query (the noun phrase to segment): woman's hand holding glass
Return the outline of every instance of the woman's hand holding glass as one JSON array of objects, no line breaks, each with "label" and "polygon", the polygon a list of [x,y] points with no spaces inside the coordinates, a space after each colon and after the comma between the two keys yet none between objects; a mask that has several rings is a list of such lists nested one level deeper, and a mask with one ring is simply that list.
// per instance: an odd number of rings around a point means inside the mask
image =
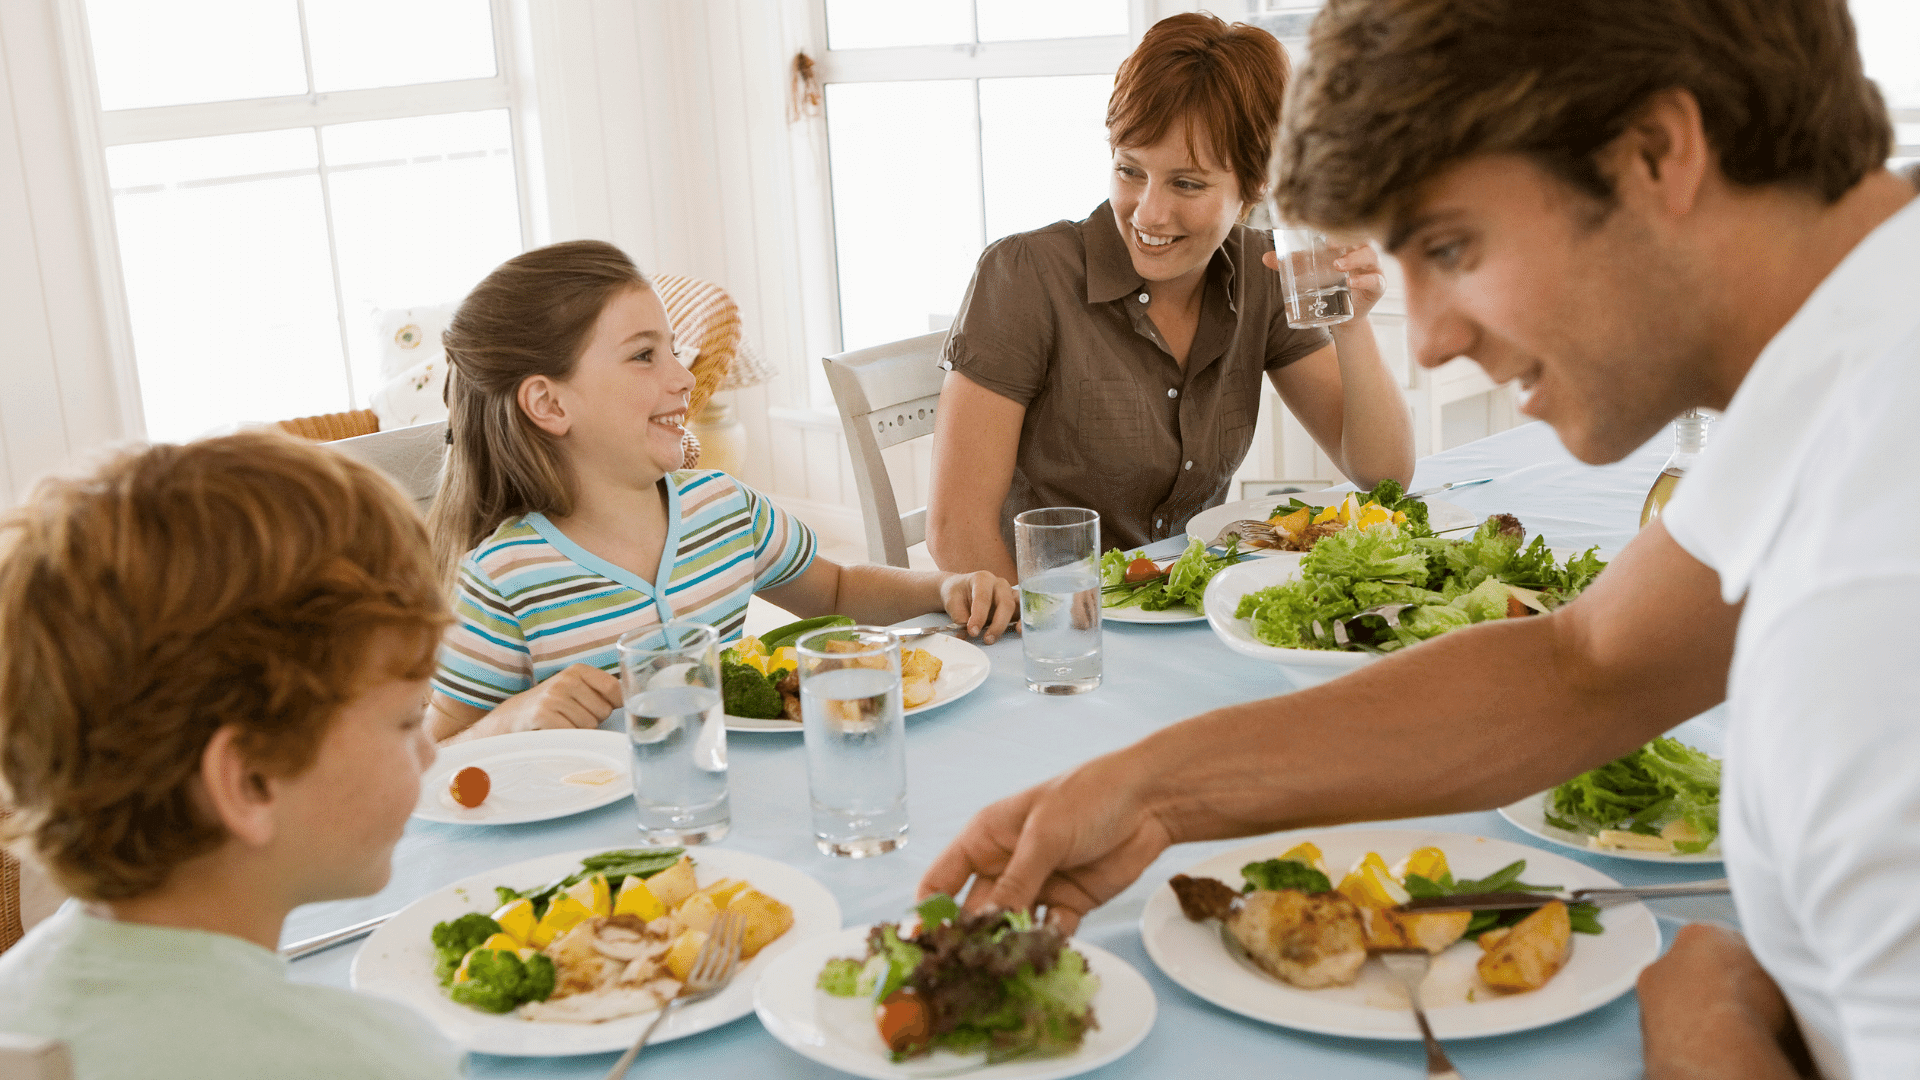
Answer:
[{"label": "woman's hand holding glass", "polygon": [[[1376,249],[1369,243],[1345,246],[1333,264],[1334,268],[1345,273],[1354,308],[1354,320],[1365,318],[1382,297],[1386,286],[1386,281]],[[1279,254],[1269,251],[1262,257],[1265,265],[1276,272],[1280,270]]]}]

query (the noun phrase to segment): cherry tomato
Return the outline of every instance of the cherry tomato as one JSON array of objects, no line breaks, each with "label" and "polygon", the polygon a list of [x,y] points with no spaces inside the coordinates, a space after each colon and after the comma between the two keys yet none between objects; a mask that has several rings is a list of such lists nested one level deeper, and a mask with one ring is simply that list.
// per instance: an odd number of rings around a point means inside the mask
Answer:
[{"label": "cherry tomato", "polygon": [[490,792],[490,777],[484,770],[477,767],[466,767],[455,774],[450,785],[450,794],[457,803],[468,808],[476,807],[484,801]]},{"label": "cherry tomato", "polygon": [[902,988],[889,995],[876,1011],[876,1022],[883,1040],[893,1052],[901,1052],[926,1043],[931,1035],[928,1015],[925,1004],[912,988]]},{"label": "cherry tomato", "polygon": [[1153,560],[1142,557],[1133,560],[1128,564],[1124,579],[1126,583],[1133,584],[1148,582],[1163,576],[1161,570]]}]

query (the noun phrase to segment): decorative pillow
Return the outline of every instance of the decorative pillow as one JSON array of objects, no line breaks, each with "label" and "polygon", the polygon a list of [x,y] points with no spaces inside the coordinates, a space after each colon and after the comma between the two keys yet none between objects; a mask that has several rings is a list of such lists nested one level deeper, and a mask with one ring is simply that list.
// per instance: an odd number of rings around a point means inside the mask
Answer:
[{"label": "decorative pillow", "polygon": [[444,355],[442,336],[449,324],[456,305],[444,304],[380,310],[375,313],[381,345],[381,378],[391,381],[423,361]]},{"label": "decorative pillow", "polygon": [[379,418],[381,431],[387,431],[448,419],[448,411],[444,400],[447,362],[442,354],[421,361],[388,382],[373,394],[370,406]]}]

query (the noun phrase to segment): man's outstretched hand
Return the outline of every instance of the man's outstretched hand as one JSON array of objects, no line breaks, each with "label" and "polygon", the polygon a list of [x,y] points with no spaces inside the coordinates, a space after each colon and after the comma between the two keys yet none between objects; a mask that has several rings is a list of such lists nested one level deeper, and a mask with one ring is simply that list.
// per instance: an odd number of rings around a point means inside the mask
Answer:
[{"label": "man's outstretched hand", "polygon": [[1116,756],[1109,756],[986,807],[975,815],[955,841],[935,860],[919,884],[920,897],[939,891],[958,896],[971,878],[973,887],[964,904],[968,910],[1048,908],[1048,920],[1065,932],[1072,932],[1086,913],[1123,891],[1175,840],[1168,829],[1147,807],[1139,785],[1126,779]]}]

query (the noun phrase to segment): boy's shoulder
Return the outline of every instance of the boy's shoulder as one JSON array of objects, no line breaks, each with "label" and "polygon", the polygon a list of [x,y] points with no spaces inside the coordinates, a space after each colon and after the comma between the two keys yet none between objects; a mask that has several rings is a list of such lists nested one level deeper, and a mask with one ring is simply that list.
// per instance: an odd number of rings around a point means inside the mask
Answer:
[{"label": "boy's shoulder", "polygon": [[225,935],[123,924],[92,918],[71,906],[39,925],[0,960],[0,1030],[58,1039],[68,1044],[80,1074],[95,1078],[240,1078],[269,1072],[284,1077],[371,1075],[424,1078],[457,1076],[460,1057],[418,1016],[344,990],[290,982],[283,963],[269,951]]}]

